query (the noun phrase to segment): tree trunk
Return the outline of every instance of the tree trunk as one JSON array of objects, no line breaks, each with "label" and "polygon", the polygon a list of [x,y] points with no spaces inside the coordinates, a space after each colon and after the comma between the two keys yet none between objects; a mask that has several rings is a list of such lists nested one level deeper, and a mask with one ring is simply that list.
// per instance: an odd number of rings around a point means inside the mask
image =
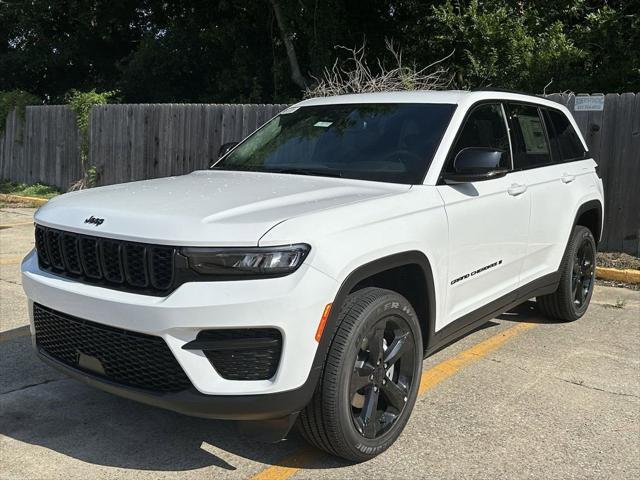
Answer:
[{"label": "tree trunk", "polygon": [[279,0],[270,0],[285,47],[291,71],[291,79],[296,85],[302,89],[306,89],[307,85],[307,81],[301,72],[294,46],[290,38],[283,18]]}]

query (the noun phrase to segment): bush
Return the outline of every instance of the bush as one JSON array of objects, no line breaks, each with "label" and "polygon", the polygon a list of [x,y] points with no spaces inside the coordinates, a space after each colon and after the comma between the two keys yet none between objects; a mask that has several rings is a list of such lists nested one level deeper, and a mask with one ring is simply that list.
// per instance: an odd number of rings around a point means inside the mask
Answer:
[{"label": "bush", "polygon": [[76,190],[93,187],[96,184],[98,177],[97,167],[89,165],[88,155],[89,145],[89,120],[91,108],[95,105],[103,105],[108,103],[116,98],[117,92],[113,91],[98,92],[94,89],[87,92],[82,92],[75,90],[71,90],[65,97],[69,106],[76,116],[76,122],[81,136],[80,149],[80,157],[83,174],[83,178],[78,181],[71,186],[70,190]]},{"label": "bush", "polygon": [[16,89],[17,90],[4,91],[0,91],[0,134],[5,130],[7,116],[15,109],[17,109],[17,113],[20,120],[23,121],[25,116],[25,110],[27,105],[37,105],[42,103],[38,97],[25,91]]},{"label": "bush", "polygon": [[58,188],[51,186],[38,183],[34,184],[28,184],[10,181],[8,180],[0,180],[0,193],[43,198],[49,199],[61,193],[62,193]]}]

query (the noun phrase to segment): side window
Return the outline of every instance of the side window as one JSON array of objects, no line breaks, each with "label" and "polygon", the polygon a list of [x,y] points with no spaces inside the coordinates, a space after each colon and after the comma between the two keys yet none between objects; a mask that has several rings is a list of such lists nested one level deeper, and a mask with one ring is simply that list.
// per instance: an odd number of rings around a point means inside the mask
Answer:
[{"label": "side window", "polygon": [[548,142],[545,133],[544,125],[539,114],[538,108],[534,106],[514,104],[510,104],[506,106],[512,131],[512,141],[514,160],[514,169],[519,170],[526,169],[546,165],[551,163],[551,157]]},{"label": "side window", "polygon": [[560,111],[549,109],[545,109],[545,120],[547,124],[548,134],[552,142],[556,142],[558,150],[558,158],[553,160],[557,162],[565,162],[573,160],[583,159],[586,153],[582,143],[568,118]]},{"label": "side window", "polygon": [[464,149],[472,147],[479,148],[488,148],[505,151],[501,161],[501,167],[511,169],[511,163],[509,141],[505,120],[500,104],[485,104],[474,109],[463,125],[462,130],[452,151],[452,155],[447,163],[446,172],[454,172],[453,161],[459,152]]}]

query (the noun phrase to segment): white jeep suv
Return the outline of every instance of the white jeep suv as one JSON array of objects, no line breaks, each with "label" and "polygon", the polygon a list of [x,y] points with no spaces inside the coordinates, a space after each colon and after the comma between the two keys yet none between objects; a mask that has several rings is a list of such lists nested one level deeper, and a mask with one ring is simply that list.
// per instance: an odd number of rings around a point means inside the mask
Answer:
[{"label": "white jeep suv", "polygon": [[209,169],[187,175],[104,187],[61,195],[39,209],[35,216],[36,248],[22,263],[23,284],[28,298],[34,344],[41,359],[82,381],[116,395],[195,416],[245,421],[244,427],[266,438],[281,439],[295,422],[309,442],[333,454],[355,461],[367,460],[388,448],[402,432],[416,400],[424,357],[506,310],[535,296],[541,312],[567,322],[583,316],[593,291],[595,254],[603,223],[603,188],[596,166],[568,110],[539,97],[497,91],[369,93],[305,100],[282,112],[238,145],[223,146],[224,155]]}]

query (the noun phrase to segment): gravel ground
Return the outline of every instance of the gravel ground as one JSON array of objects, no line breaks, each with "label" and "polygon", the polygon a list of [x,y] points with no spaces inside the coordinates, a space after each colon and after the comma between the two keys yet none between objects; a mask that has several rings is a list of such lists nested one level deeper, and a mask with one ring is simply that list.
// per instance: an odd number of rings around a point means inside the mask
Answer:
[{"label": "gravel ground", "polygon": [[597,255],[597,265],[602,267],[622,269],[633,269],[640,270],[640,258],[624,253],[612,252],[599,252]]}]

